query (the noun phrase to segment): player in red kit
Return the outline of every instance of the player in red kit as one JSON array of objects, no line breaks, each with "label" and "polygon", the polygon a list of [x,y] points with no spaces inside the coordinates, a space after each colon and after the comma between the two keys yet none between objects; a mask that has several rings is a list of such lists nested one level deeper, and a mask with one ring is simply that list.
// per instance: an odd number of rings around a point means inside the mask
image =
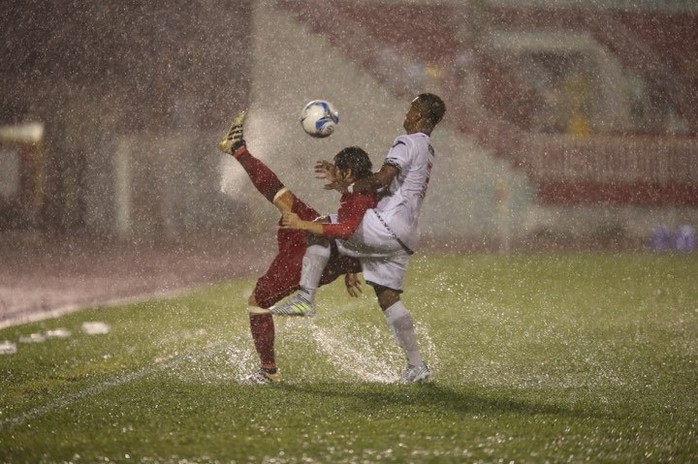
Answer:
[{"label": "player in red kit", "polygon": [[[304,259],[307,249],[312,252],[314,241],[350,236],[361,221],[366,210],[376,206],[376,198],[374,192],[366,192],[342,195],[340,207],[336,215],[322,217],[317,211],[306,204],[285,187],[272,170],[248,151],[243,136],[243,126],[246,114],[242,112],[236,116],[229,131],[219,145],[220,150],[233,156],[245,170],[256,189],[283,214],[293,213],[303,220],[315,223],[321,230],[321,236],[309,235],[306,231],[277,228],[277,240],[278,252],[265,274],[258,278],[253,292],[248,301],[251,333],[261,364],[260,370],[250,377],[250,381],[278,383],[283,379],[276,365],[274,349],[275,333],[273,317],[269,309],[280,300],[301,288],[301,269],[315,260]],[[362,270],[358,260],[337,254],[336,247],[332,246],[329,261],[322,274],[319,285],[324,285],[344,274],[348,293],[355,297],[361,293],[360,282],[357,275]],[[358,147],[347,147],[335,155],[336,174],[349,181],[360,179],[371,174],[372,166],[368,153]],[[306,311],[302,315],[313,315]],[[325,250],[325,246],[316,248]]]}]

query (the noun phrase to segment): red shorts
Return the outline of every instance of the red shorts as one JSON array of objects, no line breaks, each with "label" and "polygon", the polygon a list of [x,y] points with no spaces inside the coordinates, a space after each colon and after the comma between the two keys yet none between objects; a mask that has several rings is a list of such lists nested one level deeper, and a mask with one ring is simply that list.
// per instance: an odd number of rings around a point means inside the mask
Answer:
[{"label": "red shorts", "polygon": [[[307,233],[303,231],[278,228],[277,233],[277,240],[278,252],[265,274],[258,279],[253,293],[258,306],[264,308],[269,308],[282,299],[298,290],[301,273],[302,261],[307,245]],[[361,273],[361,266],[357,259],[338,254],[336,248],[333,243],[330,259],[324,270],[321,278],[320,285],[324,285],[333,281],[338,277],[347,273]],[[291,210],[304,220],[311,221],[320,216],[318,212],[308,206],[297,198]]]}]

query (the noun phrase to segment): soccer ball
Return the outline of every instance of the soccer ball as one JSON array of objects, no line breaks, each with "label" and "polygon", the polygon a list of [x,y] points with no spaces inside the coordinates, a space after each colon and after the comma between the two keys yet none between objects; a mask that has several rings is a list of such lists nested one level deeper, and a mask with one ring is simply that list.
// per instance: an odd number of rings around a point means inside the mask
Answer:
[{"label": "soccer ball", "polygon": [[313,100],[305,105],[301,114],[301,124],[305,132],[310,135],[317,138],[323,138],[327,137],[333,133],[339,121],[339,117],[338,113],[330,102],[323,100]]}]

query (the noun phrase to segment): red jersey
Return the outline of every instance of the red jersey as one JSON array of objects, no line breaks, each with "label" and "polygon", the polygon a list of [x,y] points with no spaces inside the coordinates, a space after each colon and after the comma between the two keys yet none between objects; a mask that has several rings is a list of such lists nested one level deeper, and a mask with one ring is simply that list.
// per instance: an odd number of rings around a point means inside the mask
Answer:
[{"label": "red jersey", "polygon": [[377,203],[375,193],[371,191],[363,192],[343,193],[340,199],[340,205],[337,214],[337,223],[329,224],[322,224],[323,232],[323,236],[330,238],[337,238],[348,239],[356,229],[362,220],[366,209],[375,208]]},{"label": "red jersey", "polygon": [[[258,279],[254,290],[254,294],[257,304],[263,308],[269,308],[285,297],[298,290],[301,273],[303,256],[307,247],[307,233],[302,230],[277,228],[277,235],[278,253],[265,274]],[[351,194],[345,194],[341,197],[340,207],[338,211],[338,224],[328,224],[331,234],[333,229],[337,231],[347,231],[350,236],[361,221],[365,210],[375,206],[375,197],[371,191]],[[357,259],[338,254],[336,248],[332,247],[330,259],[324,270],[321,278],[320,285],[325,285],[333,281],[338,277],[347,273],[361,273],[361,266]],[[304,203],[300,199],[296,199],[292,207],[292,212],[296,213],[302,220],[311,221],[320,216],[318,212]]]}]

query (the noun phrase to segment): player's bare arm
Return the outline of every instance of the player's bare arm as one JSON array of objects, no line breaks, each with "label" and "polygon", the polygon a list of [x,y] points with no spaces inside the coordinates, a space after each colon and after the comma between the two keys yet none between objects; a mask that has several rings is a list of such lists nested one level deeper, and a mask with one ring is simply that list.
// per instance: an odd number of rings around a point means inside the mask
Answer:
[{"label": "player's bare arm", "polygon": [[[341,179],[334,177],[324,177],[331,181],[323,187],[327,190],[336,190],[343,193],[349,191],[349,186],[351,186],[351,192],[377,191],[390,185],[392,181],[399,173],[399,169],[394,166],[386,164],[382,166],[381,170],[371,175],[353,182],[349,179]],[[316,173],[318,171],[316,165]]]},{"label": "player's bare arm", "polygon": [[357,180],[353,185],[353,191],[359,192],[366,191],[377,191],[390,185],[392,181],[399,173],[399,169],[393,165],[384,164],[378,172],[363,179]]},{"label": "player's bare arm", "polygon": [[323,235],[323,230],[322,223],[316,222],[306,221],[302,219],[295,213],[290,212],[286,212],[282,214],[281,224],[281,228],[286,229],[304,230],[310,233],[318,235]]},{"label": "player's bare arm", "polygon": [[281,224],[280,228],[285,229],[305,230],[306,231],[318,235],[323,235],[323,229],[322,224],[326,224],[330,222],[329,216],[321,216],[312,221],[307,221],[302,219],[295,213],[288,211],[286,212],[282,212]]},{"label": "player's bare arm", "polygon": [[[313,234],[321,235],[323,231],[322,224],[328,222],[326,218],[319,218],[313,222],[301,220],[298,215],[294,213],[289,212],[283,214],[281,228],[296,229],[305,230]],[[358,274],[353,273],[345,274],[345,286],[348,293],[351,297],[357,297],[362,294],[361,283]]]}]

